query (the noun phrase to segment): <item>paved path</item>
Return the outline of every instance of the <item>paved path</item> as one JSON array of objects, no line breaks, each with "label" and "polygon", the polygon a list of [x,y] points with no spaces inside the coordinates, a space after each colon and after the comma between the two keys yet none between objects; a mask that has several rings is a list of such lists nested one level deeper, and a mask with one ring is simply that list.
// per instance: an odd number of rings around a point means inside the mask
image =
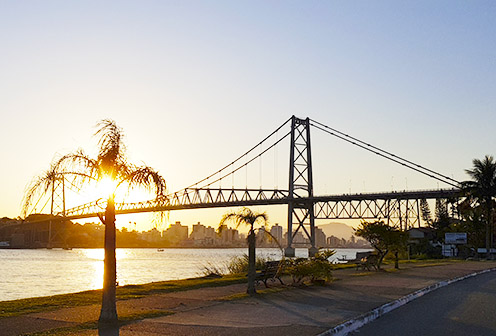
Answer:
[{"label": "paved path", "polygon": [[[485,269],[496,267],[496,262],[453,262],[434,265],[411,264],[402,266],[402,270],[383,272],[361,272],[351,269],[335,271],[336,281],[326,287],[313,286],[302,288],[283,287],[281,291],[238,300],[225,300],[225,298],[245,291],[245,285],[232,285],[223,287],[207,288],[150,296],[143,298],[118,302],[118,311],[121,316],[150,310],[175,312],[171,315],[147,319],[122,326],[117,330],[80,330],[69,335],[141,336],[176,335],[280,335],[316,335],[336,325],[421,288],[431,285],[440,281],[457,277]],[[98,305],[82,307],[66,308],[52,312],[32,314],[17,317],[0,319],[0,336],[14,336],[63,327],[74,327],[81,323],[96,320],[99,312]]]},{"label": "paved path", "polygon": [[359,329],[351,335],[384,336],[394,336],[398,335],[407,336],[428,335],[451,336],[491,336],[496,335],[496,272],[490,272],[449,285],[439,289],[391,312]]}]

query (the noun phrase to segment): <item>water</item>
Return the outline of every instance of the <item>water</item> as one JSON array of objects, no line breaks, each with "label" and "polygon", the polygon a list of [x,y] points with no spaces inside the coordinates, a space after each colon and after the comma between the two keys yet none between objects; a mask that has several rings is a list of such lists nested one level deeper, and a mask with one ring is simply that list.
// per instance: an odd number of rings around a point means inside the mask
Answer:
[{"label": "water", "polygon": [[[60,249],[16,250],[0,249],[0,301],[68,293],[101,288],[103,279],[103,249],[82,249],[64,250]],[[161,251],[154,249],[117,249],[117,278],[120,285],[133,284],[139,284],[157,281],[180,279],[201,276],[205,266],[210,264],[219,267],[224,267],[231,258],[248,253],[246,248],[234,249],[165,249]],[[277,260],[281,258],[282,254],[280,250],[275,248],[257,248],[257,254]],[[354,258],[357,251],[364,251],[355,249],[336,249],[335,259],[344,257],[348,259]],[[308,249],[296,249],[296,257],[308,257]]]}]

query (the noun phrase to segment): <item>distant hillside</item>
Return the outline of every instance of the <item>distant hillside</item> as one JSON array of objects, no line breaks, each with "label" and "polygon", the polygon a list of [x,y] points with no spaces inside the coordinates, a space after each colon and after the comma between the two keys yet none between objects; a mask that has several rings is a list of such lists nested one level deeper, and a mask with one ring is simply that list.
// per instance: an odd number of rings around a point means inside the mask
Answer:
[{"label": "distant hillside", "polygon": [[343,238],[347,240],[352,236],[354,232],[352,227],[346,224],[342,223],[331,223],[327,224],[322,224],[316,225],[323,230],[327,237],[330,237],[331,235],[335,236],[339,238]]}]

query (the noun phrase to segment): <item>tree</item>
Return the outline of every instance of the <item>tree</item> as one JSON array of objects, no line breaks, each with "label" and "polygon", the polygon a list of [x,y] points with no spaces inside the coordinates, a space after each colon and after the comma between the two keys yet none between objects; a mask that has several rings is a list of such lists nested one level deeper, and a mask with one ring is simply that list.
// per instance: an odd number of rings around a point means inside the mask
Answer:
[{"label": "tree", "polygon": [[112,185],[107,195],[101,195],[107,199],[104,215],[98,215],[105,227],[104,244],[105,253],[104,262],[104,278],[102,296],[102,306],[99,321],[103,323],[115,323],[118,319],[116,308],[116,258],[115,254],[116,242],[115,213],[115,195],[117,188],[127,184],[129,189],[140,187],[144,187],[151,191],[153,188],[158,202],[165,200],[166,185],[165,181],[159,173],[147,166],[137,166],[127,162],[122,129],[112,120],[106,119],[99,122],[95,136],[99,136],[99,152],[96,159],[89,157],[81,150],[68,154],[53,162],[49,170],[35,179],[26,194],[23,208],[26,213],[35,195],[48,193],[53,182],[58,176],[69,177],[73,185],[81,189],[92,182],[100,183],[106,181]]},{"label": "tree", "polygon": [[425,223],[430,226],[432,222],[431,212],[429,206],[429,205],[426,199],[422,199],[421,198],[420,203],[421,216]]},{"label": "tree", "polygon": [[391,237],[390,238],[390,251],[393,253],[394,257],[395,264],[394,265],[395,269],[399,269],[399,255],[401,252],[406,250],[408,245],[409,236],[408,232],[398,230],[394,230],[390,232]]},{"label": "tree", "polygon": [[250,225],[249,233],[247,238],[248,244],[248,281],[247,292],[250,296],[256,294],[255,283],[256,268],[255,267],[255,259],[256,237],[254,227],[256,224],[261,223],[264,227],[268,221],[268,217],[266,213],[256,213],[247,208],[243,208],[241,211],[224,215],[220,222],[218,230],[220,232],[226,228],[226,222],[233,220],[237,229],[241,224]]},{"label": "tree", "polygon": [[466,232],[469,245],[475,248],[485,246],[486,231],[485,208],[467,196],[458,206],[458,210],[463,219],[463,220],[455,224],[455,232]]},{"label": "tree", "polygon": [[473,198],[485,209],[486,233],[486,246],[487,258],[490,259],[490,250],[492,246],[492,231],[493,221],[494,199],[496,196],[496,163],[493,156],[486,155],[483,160],[475,159],[473,161],[473,169],[466,170],[466,172],[473,180],[462,182],[462,188],[467,196],[469,198]]},{"label": "tree", "polygon": [[451,220],[449,215],[448,206],[448,201],[445,199],[436,199],[435,208],[435,220],[431,224],[431,228],[435,229],[436,235],[436,241],[443,242],[445,233],[450,231]]},{"label": "tree", "polygon": [[355,235],[356,235],[365,239],[374,247],[378,254],[377,267],[379,270],[384,258],[390,251],[394,253],[395,257],[395,268],[398,268],[399,251],[405,250],[408,239],[408,233],[396,229],[386,224],[383,221],[367,222],[363,220],[359,227],[355,229]]}]

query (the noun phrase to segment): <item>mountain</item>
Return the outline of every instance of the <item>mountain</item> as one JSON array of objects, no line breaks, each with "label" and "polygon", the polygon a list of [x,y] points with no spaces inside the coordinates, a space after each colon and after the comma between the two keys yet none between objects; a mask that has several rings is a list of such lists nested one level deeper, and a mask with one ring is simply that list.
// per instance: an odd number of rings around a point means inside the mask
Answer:
[{"label": "mountain", "polygon": [[331,235],[335,236],[339,238],[343,238],[347,240],[352,236],[354,232],[352,227],[346,224],[342,223],[336,223],[321,224],[316,226],[323,230],[327,237],[330,237]]}]

